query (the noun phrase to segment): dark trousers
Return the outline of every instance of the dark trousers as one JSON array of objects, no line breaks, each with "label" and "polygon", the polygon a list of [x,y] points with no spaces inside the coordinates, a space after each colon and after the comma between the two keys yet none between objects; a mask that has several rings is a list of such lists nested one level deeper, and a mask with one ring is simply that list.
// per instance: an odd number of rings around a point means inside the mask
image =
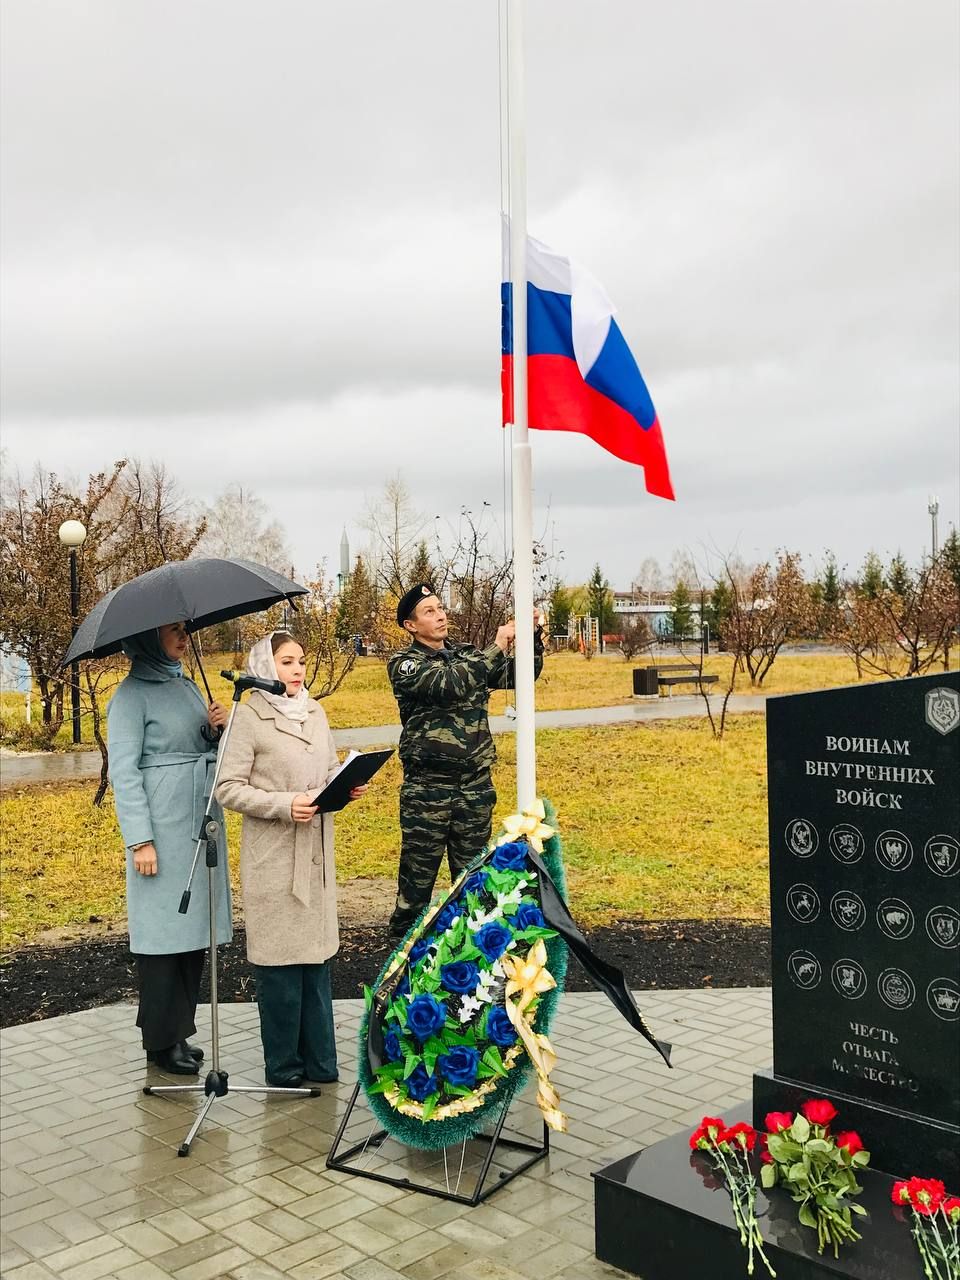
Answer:
[{"label": "dark trousers", "polygon": [[139,1005],[136,1025],[141,1029],[143,1048],[149,1052],[169,1049],[196,1032],[195,1017],[201,978],[206,951],[199,950],[184,953],[134,956],[137,965],[139,992]]},{"label": "dark trousers", "polygon": [[320,964],[265,966],[253,965],[257,987],[257,995],[267,1083],[278,1084],[300,1077],[319,1082],[337,1079],[337,1061],[332,1000],[330,962]]},{"label": "dark trousers", "polygon": [[497,798],[488,768],[452,778],[405,774],[400,797],[401,849],[396,906],[390,920],[390,933],[395,938],[403,937],[429,903],[445,852],[453,881],[483,849],[490,837],[492,813]]}]

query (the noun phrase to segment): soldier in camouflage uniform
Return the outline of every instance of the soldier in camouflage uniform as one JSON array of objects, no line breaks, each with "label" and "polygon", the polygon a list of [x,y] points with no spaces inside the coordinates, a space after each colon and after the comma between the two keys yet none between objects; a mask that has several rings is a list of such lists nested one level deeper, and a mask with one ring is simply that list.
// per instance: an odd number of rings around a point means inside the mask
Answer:
[{"label": "soldier in camouflage uniform", "polygon": [[[513,687],[515,662],[505,656],[516,629],[512,620],[499,628],[494,642],[482,651],[469,644],[454,644],[447,639],[447,621],[443,607],[429,584],[419,583],[401,598],[396,619],[413,637],[410,647],[389,659],[388,672],[399,707],[402,726],[400,754],[404,775],[400,801],[401,848],[397,903],[389,924],[392,936],[402,938],[430,900],[445,850],[453,880],[480,851],[489,839],[496,795],[489,772],[496,756],[488,722],[488,700],[492,689]],[[535,638],[535,677],[543,670],[543,647],[539,629]]]}]

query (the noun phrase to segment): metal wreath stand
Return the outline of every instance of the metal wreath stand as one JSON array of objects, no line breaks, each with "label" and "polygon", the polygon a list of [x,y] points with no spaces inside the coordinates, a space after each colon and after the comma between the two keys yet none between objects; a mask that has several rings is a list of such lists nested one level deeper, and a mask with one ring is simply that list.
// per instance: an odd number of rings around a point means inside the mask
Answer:
[{"label": "metal wreath stand", "polygon": [[[540,1144],[503,1135],[505,1122],[516,1093],[515,1087],[508,1089],[500,1106],[500,1113],[492,1133],[478,1132],[463,1139],[460,1145],[460,1166],[455,1185],[451,1191],[447,1155],[448,1147],[441,1147],[446,1185],[444,1189],[404,1176],[394,1176],[373,1171],[356,1162],[363,1159],[369,1150],[376,1150],[391,1138],[408,1151],[422,1149],[408,1147],[382,1127],[362,1141],[339,1153],[347,1126],[358,1102],[361,1086],[359,1081],[354,1089],[325,1163],[326,1168],[376,1181],[405,1190],[413,1191],[473,1207],[488,1199],[491,1195],[549,1155],[549,1129],[544,1121],[542,1139]],[[467,1144],[471,1141],[486,1143],[487,1147],[472,1195],[466,1195],[459,1192]],[[498,1146],[511,1151],[526,1153],[528,1157],[512,1168],[499,1171],[497,1180],[484,1188]]]},{"label": "metal wreath stand", "polygon": [[255,1093],[288,1097],[312,1097],[321,1095],[320,1088],[294,1088],[229,1084],[227,1072],[220,1068],[218,1003],[215,872],[219,861],[220,834],[222,830],[224,858],[227,848],[225,827],[213,815],[214,799],[223,757],[223,748],[229,738],[237,707],[244,692],[248,689],[266,687],[268,691],[279,692],[284,686],[272,689],[274,683],[243,676],[234,679],[233,672],[224,672],[234,683],[231,711],[220,742],[214,776],[202,821],[188,881],[178,908],[180,914],[186,914],[190,904],[191,888],[202,846],[206,846],[205,858],[208,878],[209,916],[209,967],[211,1026],[211,1066],[202,1084],[144,1086],[142,1092],[148,1096],[180,1095],[198,1093],[206,1095],[205,1100],[177,1153],[181,1157],[188,1156],[194,1139],[217,1098],[226,1097],[230,1092]]}]

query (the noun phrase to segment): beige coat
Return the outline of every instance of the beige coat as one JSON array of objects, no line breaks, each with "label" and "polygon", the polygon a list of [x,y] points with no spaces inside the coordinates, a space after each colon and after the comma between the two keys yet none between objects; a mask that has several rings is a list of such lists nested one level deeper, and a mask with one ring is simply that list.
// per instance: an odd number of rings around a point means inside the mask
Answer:
[{"label": "beige coat", "polygon": [[241,843],[241,877],[248,959],[255,965],[321,964],[335,954],[339,947],[332,815],[317,815],[310,823],[294,823],[290,806],[296,794],[316,795],[339,764],[325,711],[311,700],[307,720],[301,724],[277,713],[260,693],[254,690],[247,703],[238,706],[222,761],[215,798],[226,808],[244,814]]}]

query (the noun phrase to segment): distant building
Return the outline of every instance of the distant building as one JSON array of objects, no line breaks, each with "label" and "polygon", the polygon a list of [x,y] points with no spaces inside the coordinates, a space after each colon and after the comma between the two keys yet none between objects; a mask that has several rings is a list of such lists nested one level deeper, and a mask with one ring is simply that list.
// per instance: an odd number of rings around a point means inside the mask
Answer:
[{"label": "distant building", "polygon": [[[655,636],[666,636],[672,634],[673,591],[640,591],[632,588],[627,591],[613,591],[613,612],[616,620],[632,618],[642,616],[646,618]],[[694,620],[693,631],[699,632],[700,603],[694,596],[690,603],[690,611]]]}]

